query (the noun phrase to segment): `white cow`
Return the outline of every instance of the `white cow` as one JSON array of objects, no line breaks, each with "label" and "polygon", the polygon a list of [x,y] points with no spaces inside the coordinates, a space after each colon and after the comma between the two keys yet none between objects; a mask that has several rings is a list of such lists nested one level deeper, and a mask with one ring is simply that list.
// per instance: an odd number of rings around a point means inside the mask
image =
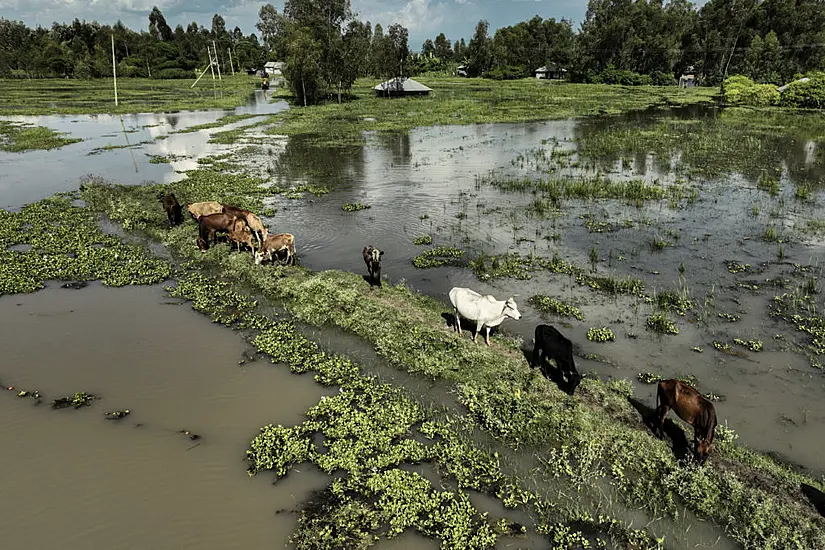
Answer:
[{"label": "white cow", "polygon": [[513,299],[515,295],[504,301],[497,300],[491,295],[481,295],[469,288],[453,287],[448,294],[455,311],[455,320],[454,329],[461,335],[460,317],[476,322],[476,328],[473,334],[473,340],[475,344],[477,334],[482,328],[486,328],[485,337],[485,343],[490,347],[489,336],[490,328],[500,325],[504,319],[508,317],[518,320],[521,316],[516,304]]}]

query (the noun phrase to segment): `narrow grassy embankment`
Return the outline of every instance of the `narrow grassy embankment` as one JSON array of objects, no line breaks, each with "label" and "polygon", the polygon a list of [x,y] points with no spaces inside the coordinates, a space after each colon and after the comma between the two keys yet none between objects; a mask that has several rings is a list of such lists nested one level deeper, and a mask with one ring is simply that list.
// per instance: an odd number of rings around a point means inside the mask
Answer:
[{"label": "narrow grassy embankment", "polygon": [[[401,131],[423,126],[536,121],[621,112],[652,107],[712,102],[716,90],[701,88],[687,90],[674,87],[626,87],[610,85],[554,84],[533,79],[510,81],[494,81],[483,79],[450,78],[441,76],[423,76],[415,78],[433,89],[428,97],[390,99],[376,96],[371,88],[378,82],[360,78],[353,87],[352,98],[341,104],[331,103],[305,108],[294,108],[271,117],[270,121],[279,123],[268,131],[274,134],[309,136],[316,143],[326,145],[361,144],[365,139],[363,132]],[[288,99],[288,89],[278,88],[279,98]]]},{"label": "narrow grassy embankment", "polygon": [[[748,549],[825,548],[825,522],[803,494],[803,485],[825,490],[824,482],[796,472],[768,457],[736,444],[734,433],[721,427],[718,431],[715,454],[704,468],[675,458],[669,443],[655,439],[644,425],[629,383],[621,381],[606,383],[586,378],[572,399],[528,367],[517,344],[500,338],[492,349],[474,345],[450,332],[440,315],[447,310],[444,304],[400,285],[371,290],[359,275],[333,271],[310,273],[301,269],[263,268],[253,265],[248,255],[231,254],[219,246],[202,255],[195,249],[192,225],[166,230],[154,196],[156,188],[105,187],[88,186],[82,193],[90,206],[131,227],[139,227],[194,267],[240,284],[253,292],[283,302],[290,313],[309,324],[338,326],[364,338],[391,364],[410,373],[440,379],[452,384],[459,402],[467,409],[472,425],[487,432],[507,446],[538,457],[541,465],[534,473],[542,483],[560,488],[548,502],[568,522],[581,520],[592,526],[598,525],[600,511],[614,507],[613,497],[628,508],[642,508],[653,516],[666,515],[678,522],[682,506],[724,527],[730,537]],[[294,463],[289,453],[318,462],[311,450],[304,452],[307,434],[318,427],[310,422],[307,427],[275,428],[267,437],[265,465]],[[276,445],[287,428],[290,445]],[[324,512],[334,515],[350,508],[337,508]]]},{"label": "narrow grassy embankment", "polygon": [[38,80],[10,79],[0,79],[0,115],[86,114],[105,113],[116,114],[211,109],[230,109],[244,104],[259,83],[259,79],[242,74],[223,77],[222,81],[213,84],[210,77],[204,77],[194,88],[190,87],[196,78],[193,72],[192,79],[172,79],[166,80],[139,78],[118,78],[118,107],[114,103],[113,79],[76,80],[72,79],[42,79]]},{"label": "narrow grassy embankment", "polygon": [[0,120],[0,150],[11,152],[22,152],[30,150],[46,150],[59,148],[69,144],[80,142],[81,138],[74,138],[66,137],[67,134],[58,132],[46,127]]}]

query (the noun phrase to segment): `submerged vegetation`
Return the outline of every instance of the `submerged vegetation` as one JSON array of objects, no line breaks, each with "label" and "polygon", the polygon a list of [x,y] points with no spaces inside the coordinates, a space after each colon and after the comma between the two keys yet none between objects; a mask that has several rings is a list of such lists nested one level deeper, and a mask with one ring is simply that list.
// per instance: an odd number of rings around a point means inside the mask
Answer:
[{"label": "submerged vegetation", "polygon": [[30,150],[43,149],[48,150],[83,141],[78,138],[65,137],[66,134],[58,132],[46,127],[0,120],[0,150],[11,152],[21,152]]}]

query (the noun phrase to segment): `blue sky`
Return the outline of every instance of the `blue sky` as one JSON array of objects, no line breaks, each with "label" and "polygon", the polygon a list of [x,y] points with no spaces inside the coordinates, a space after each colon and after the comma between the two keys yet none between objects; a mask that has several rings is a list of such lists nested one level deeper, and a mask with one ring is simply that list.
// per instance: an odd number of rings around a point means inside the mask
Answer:
[{"label": "blue sky", "polygon": [[[498,27],[512,25],[537,15],[545,19],[553,17],[572,19],[577,30],[587,10],[587,0],[352,0],[352,7],[360,19],[382,24],[385,29],[391,24],[397,22],[408,28],[410,49],[419,50],[425,38],[433,38],[441,31],[452,41],[463,36],[468,42],[479,19],[489,20],[491,36]],[[210,27],[213,14],[218,13],[225,18],[228,30],[238,25],[245,34],[258,31],[254,26],[258,19],[258,10],[265,2],[246,0],[0,0],[0,17],[15,20],[21,20],[31,27],[38,25],[50,26],[53,21],[70,22],[75,18],[112,24],[119,19],[132,29],[147,29],[148,15],[154,5],[158,6],[173,29],[178,24],[186,26],[191,20]],[[283,1],[271,3],[282,12]]]}]

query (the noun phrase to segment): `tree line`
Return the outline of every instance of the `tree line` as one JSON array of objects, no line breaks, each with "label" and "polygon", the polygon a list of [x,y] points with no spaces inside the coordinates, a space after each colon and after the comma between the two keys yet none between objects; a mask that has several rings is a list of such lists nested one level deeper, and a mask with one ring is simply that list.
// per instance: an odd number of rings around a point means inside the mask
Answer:
[{"label": "tree line", "polygon": [[452,40],[443,33],[425,41],[418,52],[410,51],[407,28],[395,23],[386,28],[356,18],[348,0],[287,0],[281,14],[270,3],[259,9],[258,34],[244,35],[238,27],[229,32],[221,15],[214,15],[210,29],[194,23],[172,29],[156,6],[149,15],[149,31],[135,32],[118,23],[113,26],[77,21],[32,29],[19,22],[0,19],[0,76],[65,76],[81,78],[111,76],[111,38],[114,34],[118,73],[129,76],[191,77],[195,68],[208,67],[207,47],[214,41],[221,68],[261,67],[265,60],[285,61],[285,76],[300,104],[346,95],[357,77],[387,78],[433,71],[497,78],[523,78],[545,64],[565,68],[573,81],[631,84],[672,84],[681,73],[694,72],[704,84],[718,85],[726,75],[741,74],[761,83],[783,84],[800,74],[825,69],[825,3],[820,0],[711,0],[699,8],[687,0],[590,0],[581,28],[574,30],[571,20],[537,17],[498,30],[490,37],[488,21],[479,21],[469,42],[459,36]]},{"label": "tree line", "polygon": [[228,31],[222,16],[214,15],[210,29],[193,21],[184,28],[180,23],[173,29],[158,8],[154,7],[150,13],[148,31],[134,32],[118,21],[115,25],[106,25],[74,19],[71,24],[53,23],[51,28],[38,27],[33,30],[21,22],[0,19],[0,77],[24,77],[31,78],[54,77],[88,78],[109,77],[113,74],[112,51],[113,36],[118,76],[165,78],[189,78],[194,76],[194,69],[202,70],[209,67],[208,47],[214,47],[220,67],[227,73],[245,67],[260,67],[269,55],[254,33],[246,37],[238,27]]}]

